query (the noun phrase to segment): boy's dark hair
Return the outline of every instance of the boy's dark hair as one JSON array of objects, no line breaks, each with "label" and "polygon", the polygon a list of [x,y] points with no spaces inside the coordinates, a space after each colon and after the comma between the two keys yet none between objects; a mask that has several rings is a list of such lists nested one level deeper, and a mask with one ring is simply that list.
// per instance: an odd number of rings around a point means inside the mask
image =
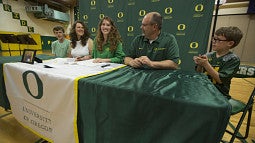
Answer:
[{"label": "boy's dark hair", "polygon": [[227,39],[226,40],[230,41],[234,41],[234,43],[232,47],[233,48],[238,45],[243,36],[243,34],[241,30],[237,27],[233,26],[228,26],[230,27],[222,27],[217,30],[216,29],[215,35],[219,36],[223,36]]},{"label": "boy's dark hair", "polygon": [[55,31],[59,31],[60,30],[64,33],[65,33],[64,28],[61,26],[55,26],[53,29],[53,33]]}]

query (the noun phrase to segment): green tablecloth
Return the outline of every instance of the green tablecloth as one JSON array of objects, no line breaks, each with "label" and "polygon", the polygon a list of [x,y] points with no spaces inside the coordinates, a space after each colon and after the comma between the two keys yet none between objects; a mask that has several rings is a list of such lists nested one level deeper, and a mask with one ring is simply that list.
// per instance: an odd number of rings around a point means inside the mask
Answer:
[{"label": "green tablecloth", "polygon": [[229,119],[231,107],[228,102],[223,96],[205,76],[197,73],[192,73],[179,70],[174,71],[170,70],[140,70],[126,67],[116,71],[79,80],[78,118],[79,138],[81,143],[172,143],[219,143],[223,135]]},{"label": "green tablecloth", "polygon": [[[10,109],[10,105],[8,99],[6,95],[5,84],[4,85],[3,69],[3,65],[4,63],[17,62],[21,61],[22,56],[7,56],[9,57],[4,56],[0,56],[0,106],[5,108],[6,109]],[[56,57],[52,56],[43,54],[41,55],[37,55],[35,56],[43,60],[54,58]]]},{"label": "green tablecloth", "polygon": [[[78,87],[78,127],[80,143],[159,143],[215,143],[219,142],[223,135],[230,116],[230,106],[228,102],[223,96],[205,76],[201,74],[176,70],[142,70],[126,67],[111,72],[87,78],[80,79]],[[21,57],[0,57],[1,69],[0,86],[0,106],[10,110],[10,106],[6,96],[2,68],[3,63],[20,61]],[[38,55],[39,58],[44,59],[52,58],[52,56],[42,55]]]}]

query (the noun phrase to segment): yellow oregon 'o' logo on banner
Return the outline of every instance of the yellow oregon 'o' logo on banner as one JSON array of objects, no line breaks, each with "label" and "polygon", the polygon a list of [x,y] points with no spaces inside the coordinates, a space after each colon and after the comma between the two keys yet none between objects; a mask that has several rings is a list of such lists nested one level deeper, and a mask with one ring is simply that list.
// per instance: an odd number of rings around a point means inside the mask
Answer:
[{"label": "yellow oregon 'o' logo on banner", "polygon": [[88,15],[84,15],[83,18],[84,20],[88,20]]},{"label": "yellow oregon 'o' logo on banner", "polygon": [[96,32],[96,28],[94,27],[91,28],[92,33]]},{"label": "yellow oregon 'o' logo on banner", "polygon": [[177,29],[180,30],[185,30],[186,29],[186,25],[184,24],[178,24]]},{"label": "yellow oregon 'o' logo on banner", "polygon": [[117,14],[118,18],[122,18],[124,15],[124,13],[122,12],[118,12],[118,16]]},{"label": "yellow oregon 'o' logo on banner", "polygon": [[90,2],[91,6],[95,6],[96,5],[96,1],[94,0],[93,0]]},{"label": "yellow oregon 'o' logo on banner", "polygon": [[99,17],[99,19],[103,19],[104,18],[104,14],[100,14]]},{"label": "yellow oregon 'o' logo on banner", "polygon": [[171,14],[173,10],[171,7],[167,7],[166,9],[165,7],[165,14]]},{"label": "yellow oregon 'o' logo on banner", "polygon": [[108,0],[109,5],[110,4],[114,2],[114,0]]},{"label": "yellow oregon 'o' logo on banner", "polygon": [[144,10],[140,10],[139,12],[139,16],[144,16],[146,13],[146,11]]},{"label": "yellow oregon 'o' logo on banner", "polygon": [[128,32],[132,32],[134,29],[134,27],[132,26],[128,26]]},{"label": "yellow oregon 'o' logo on banner", "polygon": [[190,46],[191,49],[198,48],[198,42],[192,42],[191,41]]},{"label": "yellow oregon 'o' logo on banner", "polygon": [[203,11],[204,7],[202,4],[199,4],[195,6],[195,11]]}]

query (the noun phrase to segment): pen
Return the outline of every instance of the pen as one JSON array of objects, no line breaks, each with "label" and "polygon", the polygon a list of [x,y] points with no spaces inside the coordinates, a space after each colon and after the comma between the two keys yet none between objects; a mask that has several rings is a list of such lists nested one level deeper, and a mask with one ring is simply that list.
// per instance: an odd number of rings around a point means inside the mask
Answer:
[{"label": "pen", "polygon": [[106,64],[101,66],[103,68],[109,66],[110,66],[110,64]]}]

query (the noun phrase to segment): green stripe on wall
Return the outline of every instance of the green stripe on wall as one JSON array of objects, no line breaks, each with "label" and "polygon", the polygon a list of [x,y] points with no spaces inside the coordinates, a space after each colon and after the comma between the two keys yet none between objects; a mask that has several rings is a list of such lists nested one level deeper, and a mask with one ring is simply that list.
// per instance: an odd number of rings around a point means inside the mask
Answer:
[{"label": "green stripe on wall", "polygon": [[56,40],[57,40],[57,38],[52,36],[41,36],[42,46],[42,50],[51,50],[51,43]]}]

